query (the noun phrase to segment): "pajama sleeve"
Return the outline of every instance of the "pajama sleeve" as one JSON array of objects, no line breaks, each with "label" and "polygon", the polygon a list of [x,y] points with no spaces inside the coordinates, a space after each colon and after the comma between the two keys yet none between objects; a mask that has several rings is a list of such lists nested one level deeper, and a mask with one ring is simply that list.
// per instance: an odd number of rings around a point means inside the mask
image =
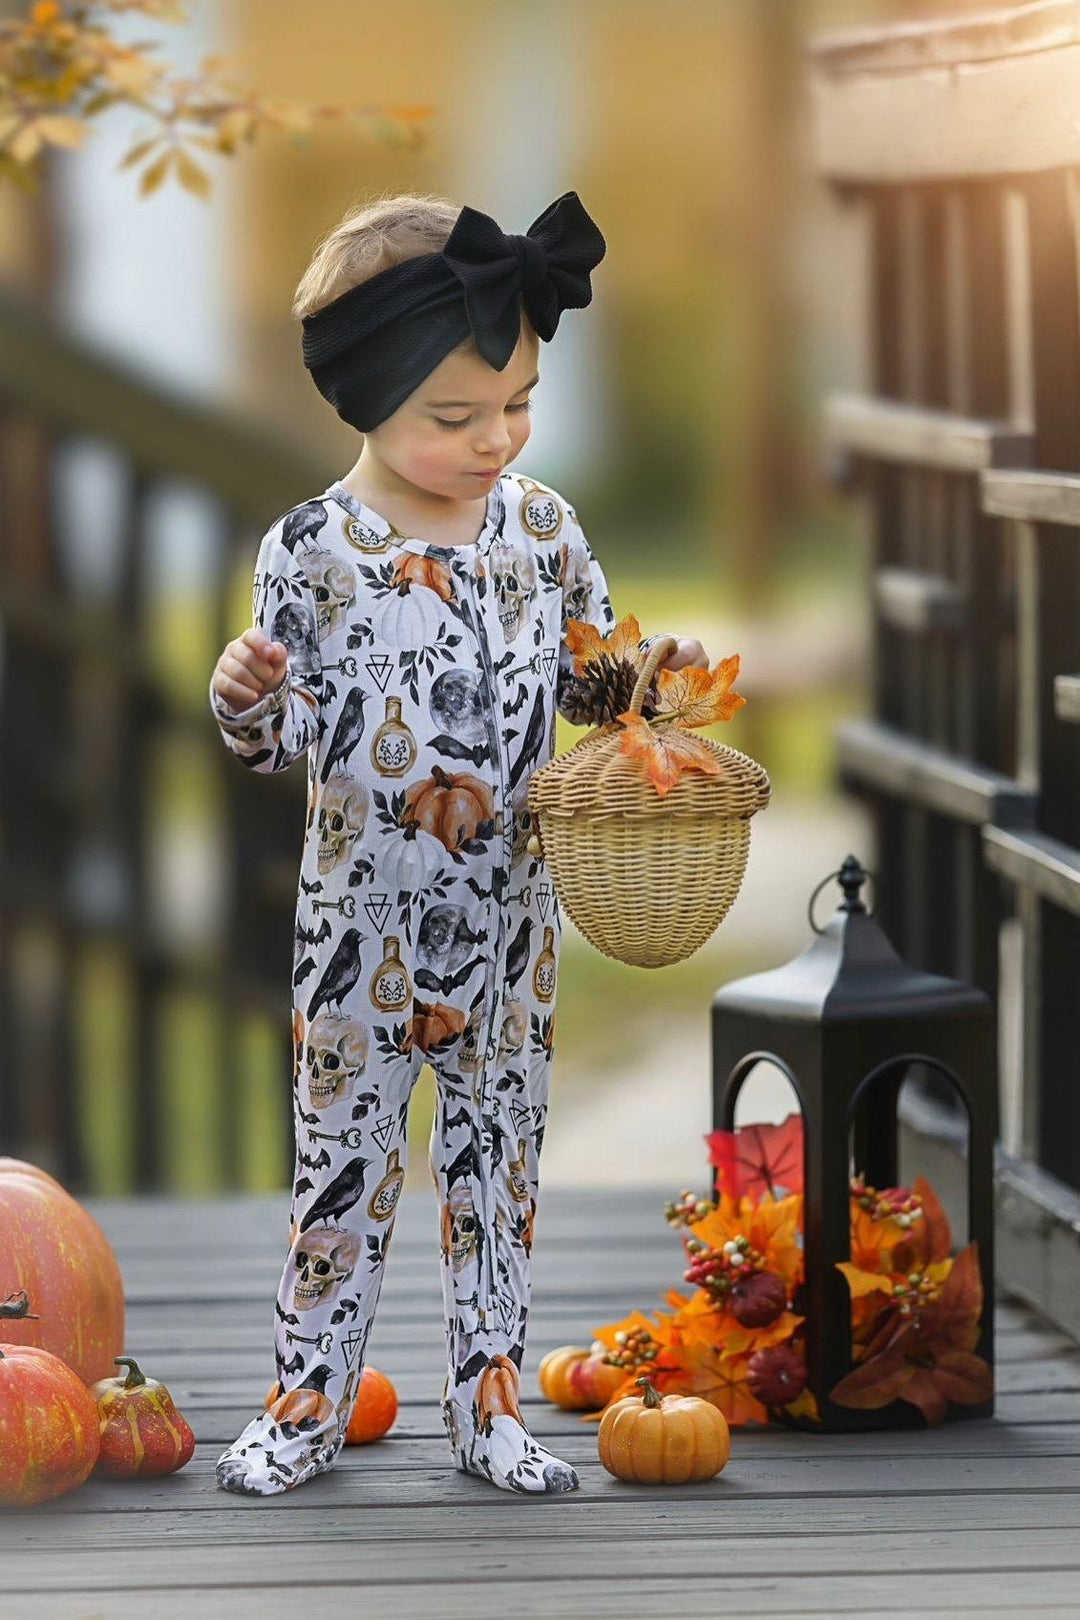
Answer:
[{"label": "pajama sleeve", "polygon": [[252,621],[270,640],[281,642],[287,649],[286,673],[278,688],[242,711],[233,712],[210,686],[210,706],[226,746],[250,769],[264,773],[284,769],[306,752],[319,735],[322,674],[314,593],[301,567],[281,539],[282,519],[277,520],[262,538],[255,566],[252,593]]},{"label": "pajama sleeve", "polygon": [[[604,572],[576,518],[570,524],[563,578],[563,604],[562,627],[556,683],[556,708],[566,719],[570,719],[563,706],[566,680],[572,671],[572,656],[566,641],[567,620],[572,617],[595,625],[603,636],[609,634],[617,622]],[[639,640],[639,648],[646,653],[662,632]]]}]

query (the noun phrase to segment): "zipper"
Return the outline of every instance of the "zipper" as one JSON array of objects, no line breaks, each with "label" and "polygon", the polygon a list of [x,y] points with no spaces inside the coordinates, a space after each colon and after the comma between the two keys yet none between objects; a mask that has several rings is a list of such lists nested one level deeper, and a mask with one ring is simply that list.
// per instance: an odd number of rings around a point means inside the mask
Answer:
[{"label": "zipper", "polygon": [[[505,870],[507,865],[506,842],[512,835],[512,825],[508,836],[506,810],[509,798],[498,719],[495,708],[496,676],[486,639],[481,631],[475,575],[466,563],[463,572],[468,584],[474,634],[484,674],[489,746],[497,763],[502,811],[500,818],[502,845],[500,864]],[[480,1139],[477,1143],[478,1168],[482,1164],[484,1152],[482,1134],[488,1079],[489,1048],[494,1024],[494,1008],[497,998],[497,979],[502,948],[503,914],[501,906],[493,892],[492,905],[496,923],[496,942],[494,954],[494,973],[489,988],[490,1019],[480,1048],[484,1079],[479,1089]],[[477,1309],[486,1330],[496,1318],[495,1305],[496,1286],[494,1254],[495,1209],[487,1210],[487,1197],[494,1194],[494,1186],[487,1174],[480,1176],[481,1201],[484,1208],[486,1301]]]}]

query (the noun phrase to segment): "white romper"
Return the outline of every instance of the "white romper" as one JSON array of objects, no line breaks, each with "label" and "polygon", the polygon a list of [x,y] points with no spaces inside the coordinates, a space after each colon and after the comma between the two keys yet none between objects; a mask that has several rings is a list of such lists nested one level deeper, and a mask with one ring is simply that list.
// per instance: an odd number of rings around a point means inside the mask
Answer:
[{"label": "white romper", "polygon": [[[287,1488],[331,1463],[340,1448],[359,1380],[405,1166],[407,1108],[422,1063],[431,1063],[438,1083],[430,1162],[437,1190],[448,1369],[441,1407],[458,1467],[469,1464],[483,1376],[497,1356],[521,1368],[530,1298],[530,1254],[548,1097],[560,935],[560,910],[543,860],[529,854],[528,776],[552,757],[561,685],[572,661],[563,639],[568,616],[593,622],[606,634],[616,622],[604,575],[572,508],[558,492],[519,472],[507,472],[488,493],[484,527],[474,546],[441,546],[405,536],[337,483],[276,519],[260,543],[253,588],[254,623],[288,650],[287,674],[277,692],[232,715],[211,690],[211,706],[227,746],[253,771],[277,771],[307,753],[309,793],[295,925],[293,1004],[296,1168],[289,1247],[277,1299],[275,1398],[222,1458],[230,1487],[259,1492]],[[534,1476],[561,1465],[531,1439],[511,1471],[512,1489],[561,1488]]]}]

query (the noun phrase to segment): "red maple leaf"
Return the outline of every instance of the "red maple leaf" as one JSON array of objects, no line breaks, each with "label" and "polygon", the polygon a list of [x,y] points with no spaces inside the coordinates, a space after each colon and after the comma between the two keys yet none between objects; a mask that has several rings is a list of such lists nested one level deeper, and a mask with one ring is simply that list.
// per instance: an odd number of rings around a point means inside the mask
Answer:
[{"label": "red maple leaf", "polygon": [[716,1189],[736,1199],[742,1196],[757,1200],[766,1195],[776,1198],[778,1186],[788,1193],[801,1193],[803,1188],[803,1129],[801,1113],[795,1111],[779,1124],[755,1124],[739,1127],[735,1131],[716,1130],[706,1136],[710,1164],[717,1166]]}]

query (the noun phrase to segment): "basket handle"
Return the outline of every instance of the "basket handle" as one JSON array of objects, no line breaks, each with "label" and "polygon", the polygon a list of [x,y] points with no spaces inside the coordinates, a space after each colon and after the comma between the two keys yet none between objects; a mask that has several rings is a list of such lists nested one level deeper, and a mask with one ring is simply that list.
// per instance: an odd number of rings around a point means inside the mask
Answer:
[{"label": "basket handle", "polygon": [[640,715],[642,705],[650,684],[656,671],[663,662],[678,649],[678,638],[669,634],[663,634],[654,642],[647,655],[645,663],[637,679],[630,701],[630,710]]},{"label": "basket handle", "polygon": [[[630,711],[640,714],[642,704],[656,670],[678,647],[678,638],[669,634],[665,634],[658,637],[650,648],[644,665],[637,679],[630,700]],[[542,857],[542,847],[539,835],[539,823],[537,819],[536,828],[527,841],[526,850],[535,857]]]}]

